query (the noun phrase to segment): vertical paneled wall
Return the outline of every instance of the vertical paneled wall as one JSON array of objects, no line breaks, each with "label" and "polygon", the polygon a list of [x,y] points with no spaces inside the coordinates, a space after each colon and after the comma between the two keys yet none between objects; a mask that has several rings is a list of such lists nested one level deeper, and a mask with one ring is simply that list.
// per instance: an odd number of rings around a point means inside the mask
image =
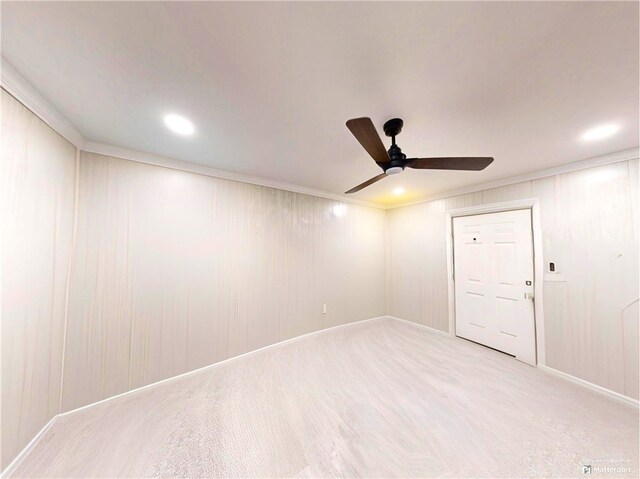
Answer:
[{"label": "vertical paneled wall", "polygon": [[2,89],[2,139],[0,167],[1,223],[2,318],[1,322],[2,372],[2,442],[1,468],[5,468],[47,422],[59,412],[66,286],[73,226],[76,149]]},{"label": "vertical paneled wall", "polygon": [[544,306],[546,361],[548,366],[629,396],[638,397],[638,164],[637,159],[453,197],[388,211],[388,314],[444,331],[448,331],[445,212],[452,209],[536,197],[540,199],[543,251],[545,262],[554,261],[559,273],[544,275]]},{"label": "vertical paneled wall", "polygon": [[[176,375],[292,337],[333,326],[385,314],[385,211],[274,189],[230,181],[83,152],[80,163],[77,239],[71,276],[62,411],[66,411],[147,384]],[[327,313],[322,315],[322,305],[327,304]]]}]

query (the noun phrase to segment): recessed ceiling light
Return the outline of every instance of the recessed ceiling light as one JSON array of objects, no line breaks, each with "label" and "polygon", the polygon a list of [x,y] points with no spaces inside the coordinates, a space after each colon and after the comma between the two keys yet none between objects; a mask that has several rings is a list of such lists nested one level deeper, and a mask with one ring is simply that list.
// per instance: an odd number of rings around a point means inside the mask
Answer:
[{"label": "recessed ceiling light", "polygon": [[620,130],[620,126],[615,124],[604,124],[606,125],[601,125],[588,130],[582,135],[582,139],[586,141],[595,141],[603,139],[613,135]]},{"label": "recessed ceiling light", "polygon": [[192,123],[187,119],[181,116],[173,114],[169,114],[164,117],[164,121],[167,127],[172,131],[179,134],[184,135],[190,135],[194,133],[194,127]]},{"label": "recessed ceiling light", "polygon": [[393,192],[394,195],[402,195],[405,191],[405,189],[401,187],[398,187],[394,189]]}]

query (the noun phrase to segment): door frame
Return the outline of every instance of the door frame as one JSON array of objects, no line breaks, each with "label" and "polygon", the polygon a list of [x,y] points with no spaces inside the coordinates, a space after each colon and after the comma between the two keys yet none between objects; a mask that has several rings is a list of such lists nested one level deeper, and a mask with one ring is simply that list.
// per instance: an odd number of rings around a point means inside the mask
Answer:
[{"label": "door frame", "polygon": [[527,209],[531,211],[531,218],[533,242],[534,280],[534,307],[535,343],[537,365],[545,365],[544,317],[543,298],[543,284],[544,264],[542,246],[542,230],[540,216],[540,206],[538,197],[519,200],[488,204],[445,211],[448,294],[449,335],[455,336],[455,291],[453,245],[453,218],[458,217]]}]

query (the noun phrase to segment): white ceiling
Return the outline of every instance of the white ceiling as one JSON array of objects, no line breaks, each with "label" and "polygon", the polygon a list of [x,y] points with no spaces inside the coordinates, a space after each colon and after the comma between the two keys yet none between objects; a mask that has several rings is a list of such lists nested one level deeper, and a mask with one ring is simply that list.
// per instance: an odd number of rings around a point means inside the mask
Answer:
[{"label": "white ceiling", "polygon": [[[344,126],[348,118],[370,115],[381,134],[384,120],[400,116],[406,123],[398,142],[408,156],[495,156],[495,162],[483,172],[409,171],[354,194],[354,198],[387,204],[430,195],[637,146],[639,89],[638,2],[448,3],[268,3],[98,2],[76,3],[2,2],[2,55],[82,132],[87,139],[339,194],[381,172]],[[183,114],[196,124],[197,133],[189,139],[167,132],[161,117],[168,112]],[[588,144],[579,138],[585,129],[606,122],[620,123],[622,130],[610,139]],[[408,192],[402,197],[389,196],[392,188],[402,185]]]}]

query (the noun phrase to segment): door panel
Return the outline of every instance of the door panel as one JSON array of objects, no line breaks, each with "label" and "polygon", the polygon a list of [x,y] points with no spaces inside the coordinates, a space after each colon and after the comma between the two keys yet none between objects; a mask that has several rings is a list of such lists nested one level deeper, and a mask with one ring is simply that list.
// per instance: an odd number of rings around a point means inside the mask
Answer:
[{"label": "door panel", "polygon": [[456,325],[456,335],[508,353],[525,362],[535,365],[535,326],[533,300],[533,248],[530,209],[453,218]]}]

